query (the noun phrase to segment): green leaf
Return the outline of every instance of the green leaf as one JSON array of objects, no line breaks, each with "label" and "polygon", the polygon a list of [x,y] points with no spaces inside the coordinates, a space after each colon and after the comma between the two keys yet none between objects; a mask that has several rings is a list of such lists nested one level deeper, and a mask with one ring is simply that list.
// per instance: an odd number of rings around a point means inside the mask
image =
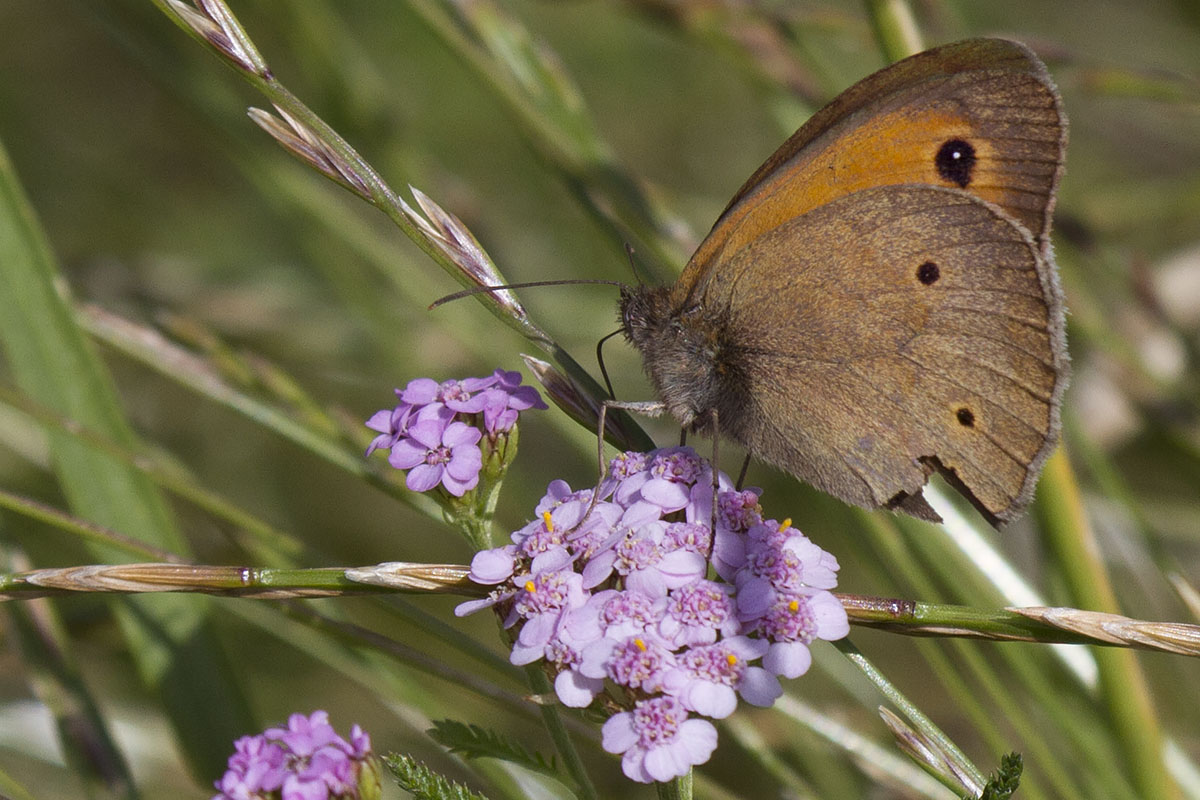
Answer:
[{"label": "green leaf", "polygon": [[392,773],[398,785],[419,800],[488,800],[487,796],[475,792],[431,770],[422,763],[402,754],[393,753],[384,756],[383,761]]},{"label": "green leaf", "polygon": [[979,800],[1007,800],[1014,795],[1019,785],[1023,769],[1022,757],[1019,753],[1013,752],[1002,757],[1000,767],[997,774],[989,779],[980,796]]},{"label": "green leaf", "polygon": [[565,777],[559,773],[555,759],[547,760],[541,753],[531,753],[520,745],[505,739],[499,734],[476,725],[449,720],[434,721],[435,727],[428,732],[431,737],[452,752],[459,753],[469,758],[493,758],[517,764],[525,768],[562,781]]},{"label": "green leaf", "polygon": [[[76,321],[70,297],[35,211],[26,197],[5,150],[0,145],[0,346],[19,388],[36,402],[128,449],[136,449],[136,438],[123,414],[111,377]],[[192,771],[206,779],[221,772],[233,738],[254,727],[207,620],[209,600],[173,595],[115,600],[112,606],[142,681],[161,695]],[[65,431],[48,431],[54,473],[75,515],[181,555],[188,550],[162,494],[145,475],[124,461]],[[124,555],[113,547],[90,545],[94,558],[115,561]]]}]

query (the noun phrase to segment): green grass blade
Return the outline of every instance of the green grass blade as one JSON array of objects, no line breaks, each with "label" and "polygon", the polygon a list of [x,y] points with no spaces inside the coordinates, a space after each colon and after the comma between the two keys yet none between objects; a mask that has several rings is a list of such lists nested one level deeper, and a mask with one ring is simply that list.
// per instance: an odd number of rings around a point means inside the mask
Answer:
[{"label": "green grass blade", "polygon": [[[0,342],[19,387],[37,401],[124,445],[133,446],[134,435],[123,415],[111,379],[75,320],[54,258],[34,212],[26,198],[4,150],[0,149]],[[113,607],[142,680],[162,696],[188,762],[197,774],[214,775],[224,764],[228,742],[251,726],[239,689],[232,682],[205,621],[206,601],[181,597],[116,600]],[[161,494],[143,474],[63,432],[49,433],[54,472],[75,514],[174,552],[187,550]],[[97,545],[92,552],[98,560],[113,557],[115,552]]]}]

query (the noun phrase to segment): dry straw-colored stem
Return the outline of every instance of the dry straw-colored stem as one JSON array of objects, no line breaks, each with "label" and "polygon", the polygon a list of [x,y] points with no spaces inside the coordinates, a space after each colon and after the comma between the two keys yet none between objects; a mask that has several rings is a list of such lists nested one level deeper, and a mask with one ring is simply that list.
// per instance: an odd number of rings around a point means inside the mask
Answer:
[{"label": "dry straw-colored stem", "polygon": [[[470,581],[466,565],[389,562],[357,568],[282,569],[154,563],[84,566],[37,570],[0,575],[0,601],[87,592],[118,593],[187,592],[267,599],[326,597],[370,593],[443,593],[479,597],[488,590]],[[1106,645],[1158,651],[1188,656],[1200,656],[1200,625],[1130,619],[1120,615],[1069,608],[1034,607],[985,610],[956,606],[927,604],[901,599],[838,594],[853,624],[884,629],[907,635],[975,638],[996,641],[1019,641]]]},{"label": "dry straw-colored stem", "polygon": [[[271,569],[244,567],[146,563],[115,565],[93,565],[35,570],[0,576],[0,600],[25,599],[46,596],[60,596],[79,592],[133,594],[159,592],[187,592],[264,599],[307,598],[390,592],[482,594],[482,588],[466,579],[468,568],[455,565],[435,565],[392,562],[367,568]],[[374,575],[374,580],[355,580],[348,576],[353,573]]]}]

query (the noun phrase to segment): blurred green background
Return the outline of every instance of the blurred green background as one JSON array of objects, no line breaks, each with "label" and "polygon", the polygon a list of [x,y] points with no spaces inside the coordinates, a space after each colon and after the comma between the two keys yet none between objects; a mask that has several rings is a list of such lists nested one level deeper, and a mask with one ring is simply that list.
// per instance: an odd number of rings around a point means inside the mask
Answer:
[{"label": "blurred green background", "polygon": [[[744,178],[821,103],[885,63],[862,5],[852,3],[628,2],[396,3],[379,0],[257,2],[232,6],[279,78],[363,154],[397,190],[415,185],[468,224],[509,281],[578,277],[630,280],[626,240],[652,275],[669,280]],[[245,117],[245,108],[266,102],[146,2],[0,4],[0,134],[76,297],[212,355],[224,349],[288,373],[317,403],[365,420],[413,376],[460,377],[518,368],[531,346],[466,299],[429,313],[425,304],[459,287],[368,205],[297,164]],[[1006,35],[1029,43],[1046,61],[1062,92],[1071,136],[1055,234],[1068,305],[1074,376],[1067,398],[1067,441],[1125,615],[1192,621],[1167,577],[1200,575],[1200,5],[1193,2],[930,2],[912,4],[926,46],[977,35]],[[471,552],[451,531],[235,412],[101,346],[137,435],[179,461],[197,481],[309,546],[306,567],[391,560],[465,563]],[[458,719],[509,729],[544,750],[538,727],[424,671],[378,667],[376,684],[348,681],[300,631],[276,640],[234,614],[227,599],[214,604],[223,644],[257,720],[273,723],[292,711],[328,707],[339,730],[356,720],[373,733],[378,749],[408,751],[460,778],[472,779],[421,732],[429,725],[411,696]],[[564,169],[513,111],[485,65],[472,64],[452,41],[473,36],[460,21],[440,29],[430,21],[455,16],[478,19],[497,12],[557,63],[622,175],[640,183],[678,223],[654,242],[606,224],[580,200],[609,177]],[[155,700],[138,683],[104,601],[59,601],[87,681],[121,734],[144,796],[203,795],[176,754]],[[749,481],[765,488],[768,514],[787,517],[843,562],[841,591],[970,604],[943,575],[934,594],[915,594],[842,505],[758,465]],[[929,642],[858,630],[854,641],[988,771],[1005,749],[1038,751],[987,696],[975,714],[929,670]],[[0,639],[0,768],[44,797],[77,797],[78,785],[49,748],[12,627]],[[530,417],[499,509],[502,528],[518,527],[553,477],[586,486],[594,474],[594,436],[553,411]],[[852,754],[762,712],[749,717],[822,797],[906,797],[856,764]],[[609,286],[569,286],[520,292],[531,316],[591,370],[596,339],[616,328],[615,293]],[[1179,656],[1141,656],[1164,729],[1192,759],[1200,759],[1200,668]],[[6,405],[0,411],[0,487],[63,507],[40,432]],[[817,660],[830,663],[791,688],[834,718],[890,746],[863,689],[828,648]],[[999,548],[1053,604],[1071,605],[1031,515],[996,536]],[[0,538],[44,567],[92,561],[67,534],[4,513]],[[465,669],[471,662],[363,599],[316,604]],[[225,523],[177,501],[180,524],[201,563],[243,563]],[[711,777],[748,797],[775,790],[771,779],[743,774],[744,752],[727,740],[710,766]],[[605,357],[622,399],[650,398],[635,352],[614,342]],[[1002,656],[1045,660],[1044,646],[982,643],[942,648],[951,658],[1000,664]],[[615,760],[591,748],[587,755],[604,797],[627,789]],[[493,624],[482,617],[454,623],[499,652]],[[1058,719],[1041,731],[1068,774],[1071,762]],[[1036,759],[1030,766],[1031,796],[1054,796]],[[452,599],[415,600],[413,604],[449,621]],[[664,445],[677,434],[663,421],[644,423]],[[1077,694],[1079,726],[1092,724],[1086,693]],[[727,472],[739,463],[732,449],[722,457]],[[13,384],[0,362],[0,385]]]}]

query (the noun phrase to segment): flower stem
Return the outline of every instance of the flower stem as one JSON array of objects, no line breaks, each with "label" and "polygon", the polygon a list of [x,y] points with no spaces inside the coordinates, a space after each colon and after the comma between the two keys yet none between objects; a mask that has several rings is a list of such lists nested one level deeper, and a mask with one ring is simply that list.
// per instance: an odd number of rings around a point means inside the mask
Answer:
[{"label": "flower stem", "polygon": [[[575,782],[578,797],[584,800],[598,800],[598,796],[576,748],[567,731],[557,707],[551,704],[540,706],[543,721],[568,773]],[[545,674],[539,666],[531,665],[525,668],[531,688],[535,694],[544,695],[552,693],[553,688]]]},{"label": "flower stem", "polygon": [[686,774],[665,783],[656,783],[657,797],[661,800],[692,800],[693,794],[693,771],[689,770]]}]

